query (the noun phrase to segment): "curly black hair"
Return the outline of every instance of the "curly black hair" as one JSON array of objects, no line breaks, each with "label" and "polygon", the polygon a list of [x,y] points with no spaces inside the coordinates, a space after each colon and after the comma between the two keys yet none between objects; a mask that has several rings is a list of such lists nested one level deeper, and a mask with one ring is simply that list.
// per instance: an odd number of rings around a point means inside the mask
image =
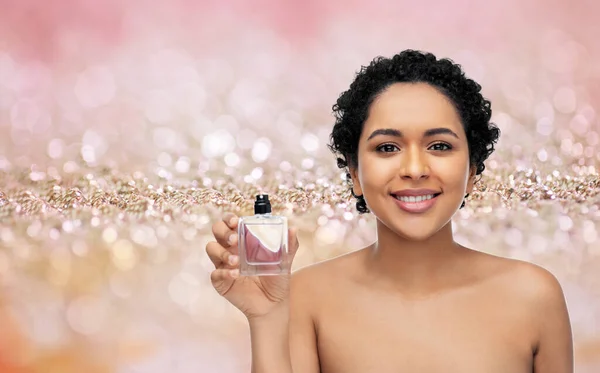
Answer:
[{"label": "curly black hair", "polygon": [[448,98],[455,106],[465,129],[468,143],[470,161],[476,168],[476,175],[480,175],[485,169],[484,161],[490,156],[501,132],[496,125],[490,122],[492,113],[490,101],[484,98],[480,92],[482,87],[473,80],[466,77],[460,66],[449,59],[438,59],[431,53],[412,50],[405,50],[391,58],[377,57],[367,66],[362,66],[347,91],[342,93],[332,108],[336,120],[330,138],[329,148],[337,157],[338,167],[346,170],[346,175],[352,195],[357,199],[356,207],[360,214],[369,212],[364,197],[355,195],[352,188],[349,166],[356,167],[358,162],[358,145],[364,123],[368,116],[369,109],[376,97],[392,84],[401,82],[414,83],[426,83],[436,88]]}]

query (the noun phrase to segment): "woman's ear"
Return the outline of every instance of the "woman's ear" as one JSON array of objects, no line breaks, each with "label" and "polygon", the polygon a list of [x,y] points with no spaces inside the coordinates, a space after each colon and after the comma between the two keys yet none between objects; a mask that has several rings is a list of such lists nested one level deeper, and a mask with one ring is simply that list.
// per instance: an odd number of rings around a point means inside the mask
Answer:
[{"label": "woman's ear", "polygon": [[350,166],[349,167],[349,172],[351,177],[352,185],[352,189],[351,191],[354,197],[362,196],[363,193],[362,190],[358,176],[358,167]]},{"label": "woman's ear", "polygon": [[477,166],[473,164],[470,168],[468,181],[466,191],[467,194],[471,194],[473,191],[476,178]]}]

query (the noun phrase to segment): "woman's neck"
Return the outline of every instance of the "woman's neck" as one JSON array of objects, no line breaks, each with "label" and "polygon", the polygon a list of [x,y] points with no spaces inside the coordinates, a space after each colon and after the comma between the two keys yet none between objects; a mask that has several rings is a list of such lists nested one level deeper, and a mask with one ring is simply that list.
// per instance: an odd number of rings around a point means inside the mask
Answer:
[{"label": "woman's neck", "polygon": [[405,238],[392,231],[378,220],[377,225],[378,240],[367,251],[366,263],[369,275],[375,282],[402,292],[406,294],[424,295],[439,291],[455,281],[459,270],[458,265],[464,261],[458,259],[463,257],[469,250],[454,241],[450,222],[428,239],[421,241],[413,241]]}]

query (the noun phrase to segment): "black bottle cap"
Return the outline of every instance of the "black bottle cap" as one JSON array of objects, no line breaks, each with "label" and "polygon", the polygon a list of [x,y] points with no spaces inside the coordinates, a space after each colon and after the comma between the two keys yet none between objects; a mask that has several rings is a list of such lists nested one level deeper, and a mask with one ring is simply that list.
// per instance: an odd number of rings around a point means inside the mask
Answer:
[{"label": "black bottle cap", "polygon": [[254,210],[255,214],[262,214],[271,213],[271,205],[267,194],[261,194],[256,196],[256,198],[254,206]]}]

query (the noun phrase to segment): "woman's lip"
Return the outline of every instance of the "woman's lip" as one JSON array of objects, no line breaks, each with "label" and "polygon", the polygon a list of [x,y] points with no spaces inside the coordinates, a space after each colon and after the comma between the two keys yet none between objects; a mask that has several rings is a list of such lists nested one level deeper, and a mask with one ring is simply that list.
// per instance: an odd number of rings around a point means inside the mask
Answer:
[{"label": "woman's lip", "polygon": [[399,207],[403,210],[410,213],[423,213],[427,211],[433,207],[437,201],[437,199],[441,193],[436,195],[432,198],[427,200],[416,202],[407,202],[399,200],[395,196],[391,196]]}]

